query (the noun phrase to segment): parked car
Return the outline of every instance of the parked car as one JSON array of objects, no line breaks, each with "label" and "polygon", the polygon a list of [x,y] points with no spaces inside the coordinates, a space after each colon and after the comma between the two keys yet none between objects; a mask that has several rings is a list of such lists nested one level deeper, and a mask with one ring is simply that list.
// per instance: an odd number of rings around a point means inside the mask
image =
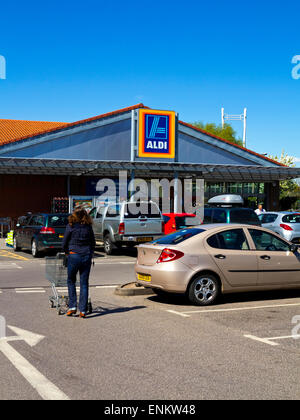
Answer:
[{"label": "parked car", "polygon": [[261,224],[258,217],[253,209],[243,207],[244,202],[243,198],[239,195],[235,194],[223,194],[210,198],[208,201],[208,205],[204,209],[204,217],[203,224],[220,223],[233,223],[248,224],[260,226]]},{"label": "parked car", "polygon": [[54,249],[55,250],[61,250],[65,230],[68,223],[68,214],[57,214],[39,213],[37,214],[28,214],[25,216],[21,216],[18,220],[14,233],[13,247],[15,252],[19,251],[23,248],[31,250],[33,257],[38,257],[43,252]]},{"label": "parked car", "polygon": [[287,240],[293,243],[300,244],[300,212],[265,212],[258,216],[262,226],[271,230],[277,233],[283,237]]},{"label": "parked car", "polygon": [[168,234],[186,227],[194,225],[201,224],[201,220],[195,215],[197,214],[183,213],[165,213],[163,214],[164,224],[164,234]]},{"label": "parked car", "polygon": [[94,220],[93,226],[96,242],[103,242],[105,253],[108,255],[112,254],[115,250],[119,248],[123,245],[132,247],[137,244],[145,242],[149,242],[163,235],[164,227],[163,217],[159,208],[156,203],[150,201],[132,202],[111,203],[106,205],[101,205],[92,209],[90,215]]},{"label": "parked car", "polygon": [[204,217],[203,224],[220,223],[230,223],[247,224],[259,226],[262,225],[260,221],[254,210],[250,208],[236,207],[204,207]]},{"label": "parked car", "polygon": [[151,288],[158,294],[167,292],[186,293],[192,303],[197,305],[204,306],[215,303],[221,293],[228,293],[289,288],[300,288],[300,255],[297,245],[288,242],[270,230],[255,226],[245,225],[212,224],[183,229],[152,242],[138,246],[138,255],[135,267],[137,284]]}]

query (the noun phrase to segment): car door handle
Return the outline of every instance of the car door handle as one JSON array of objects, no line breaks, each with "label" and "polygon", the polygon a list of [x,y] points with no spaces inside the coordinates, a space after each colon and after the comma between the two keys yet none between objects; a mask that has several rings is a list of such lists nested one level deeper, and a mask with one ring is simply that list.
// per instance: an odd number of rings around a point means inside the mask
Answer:
[{"label": "car door handle", "polygon": [[270,260],[271,258],[271,257],[267,255],[262,255],[264,256],[260,256],[260,258],[266,260]]},{"label": "car door handle", "polygon": [[215,258],[220,259],[226,259],[226,256],[222,254],[218,254],[214,256]]}]

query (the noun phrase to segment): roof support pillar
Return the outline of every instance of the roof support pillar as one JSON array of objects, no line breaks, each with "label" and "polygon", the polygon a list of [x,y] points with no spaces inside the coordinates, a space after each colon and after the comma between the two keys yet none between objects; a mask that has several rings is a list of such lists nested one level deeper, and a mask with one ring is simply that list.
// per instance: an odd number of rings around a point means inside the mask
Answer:
[{"label": "roof support pillar", "polygon": [[180,187],[180,182],[177,171],[174,174],[174,213],[178,213],[180,212],[181,202],[180,204],[181,191],[179,191]]},{"label": "roof support pillar", "polygon": [[266,200],[265,207],[266,205],[266,210],[271,211],[279,211],[279,196],[280,190],[279,185],[279,181],[275,181],[271,182],[265,183],[265,188]]},{"label": "roof support pillar", "polygon": [[68,175],[67,178],[67,196],[69,197],[71,195],[70,190],[70,175]]},{"label": "roof support pillar", "polygon": [[136,170],[132,169],[130,171],[130,181],[129,185],[130,185],[132,189],[133,187],[133,191],[130,190],[130,188],[128,188],[127,193],[127,199],[131,200],[134,196],[134,185],[135,175],[135,171]]}]

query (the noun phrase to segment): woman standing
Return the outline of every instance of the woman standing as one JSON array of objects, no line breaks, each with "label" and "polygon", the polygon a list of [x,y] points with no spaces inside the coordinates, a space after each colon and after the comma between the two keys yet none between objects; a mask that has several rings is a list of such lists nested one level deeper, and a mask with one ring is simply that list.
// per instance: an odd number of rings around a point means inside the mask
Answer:
[{"label": "woman standing", "polygon": [[95,239],[92,227],[92,220],[84,208],[77,207],[68,219],[69,223],[66,229],[63,242],[63,250],[68,256],[68,281],[69,303],[69,309],[66,316],[71,316],[77,313],[76,277],[78,272],[80,273],[80,290],[79,309],[81,318],[85,318],[88,306],[89,286],[89,278],[92,260],[95,247]]}]

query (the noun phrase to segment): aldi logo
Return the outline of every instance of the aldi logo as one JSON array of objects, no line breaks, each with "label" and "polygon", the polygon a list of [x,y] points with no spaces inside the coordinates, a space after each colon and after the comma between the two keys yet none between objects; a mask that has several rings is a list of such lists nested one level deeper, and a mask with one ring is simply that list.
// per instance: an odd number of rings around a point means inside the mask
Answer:
[{"label": "aldi logo", "polygon": [[139,157],[150,157],[171,158],[175,158],[175,112],[171,111],[162,111],[141,109],[139,112]]},{"label": "aldi logo", "polygon": [[167,140],[168,136],[168,132],[169,118],[168,116],[164,116],[146,115],[146,124],[147,138],[157,140],[157,139],[162,140]]}]

